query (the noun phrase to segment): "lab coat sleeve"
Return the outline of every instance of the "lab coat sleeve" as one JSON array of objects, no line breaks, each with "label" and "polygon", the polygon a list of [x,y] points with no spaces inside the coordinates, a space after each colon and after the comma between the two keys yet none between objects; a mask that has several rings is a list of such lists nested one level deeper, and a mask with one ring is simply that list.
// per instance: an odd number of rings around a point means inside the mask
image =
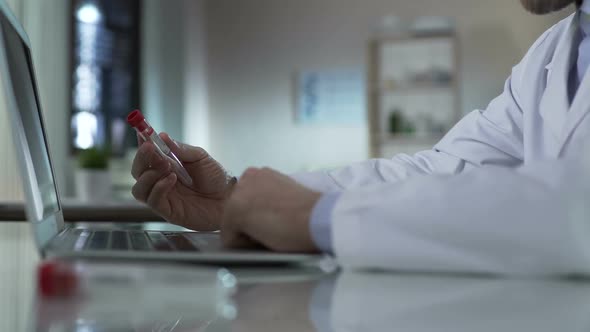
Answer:
[{"label": "lab coat sleeve", "polygon": [[432,150],[419,152],[414,155],[400,154],[390,159],[373,159],[353,164],[336,170],[294,174],[293,178],[300,183],[312,189],[322,192],[338,191],[383,183],[392,183],[416,176],[434,174],[458,174],[467,170],[490,165],[513,167],[521,165],[523,161],[523,134],[522,127],[523,117],[515,81],[520,83],[523,63],[513,69],[512,75],[506,82],[503,93],[492,101],[485,111],[479,110],[473,111],[456,124]]},{"label": "lab coat sleeve", "polygon": [[485,167],[453,176],[437,175],[415,177],[395,185],[383,184],[343,192],[335,206],[333,217],[333,240],[336,257],[344,268],[416,271],[489,273],[504,275],[545,275],[590,274],[590,163],[577,160],[555,160],[535,163],[519,168]]}]

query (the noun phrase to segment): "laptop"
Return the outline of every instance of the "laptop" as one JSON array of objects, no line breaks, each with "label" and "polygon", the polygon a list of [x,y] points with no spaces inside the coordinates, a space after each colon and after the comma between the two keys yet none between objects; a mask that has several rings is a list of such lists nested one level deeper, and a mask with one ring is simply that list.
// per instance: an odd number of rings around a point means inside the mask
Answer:
[{"label": "laptop", "polygon": [[146,231],[141,229],[133,229],[120,226],[80,229],[67,226],[64,222],[59,193],[57,188],[46,136],[33,67],[29,40],[23,29],[4,1],[0,0],[0,100],[0,107],[8,112],[24,188],[27,219],[31,222],[38,247],[43,257],[66,257],[153,260],[165,260],[208,263],[266,264],[303,263],[315,261],[321,256],[315,255],[275,253],[268,251],[253,251],[231,250],[222,247],[219,233]]}]

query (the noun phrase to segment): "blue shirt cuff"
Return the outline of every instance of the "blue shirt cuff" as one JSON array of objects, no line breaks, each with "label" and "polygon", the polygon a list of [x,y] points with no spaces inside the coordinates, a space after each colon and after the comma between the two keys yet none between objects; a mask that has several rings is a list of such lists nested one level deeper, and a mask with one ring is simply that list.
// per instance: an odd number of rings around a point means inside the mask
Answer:
[{"label": "blue shirt cuff", "polygon": [[310,224],[311,236],[316,246],[323,252],[333,254],[332,237],[332,213],[336,203],[341,193],[338,192],[324,193],[314,207],[311,216]]}]

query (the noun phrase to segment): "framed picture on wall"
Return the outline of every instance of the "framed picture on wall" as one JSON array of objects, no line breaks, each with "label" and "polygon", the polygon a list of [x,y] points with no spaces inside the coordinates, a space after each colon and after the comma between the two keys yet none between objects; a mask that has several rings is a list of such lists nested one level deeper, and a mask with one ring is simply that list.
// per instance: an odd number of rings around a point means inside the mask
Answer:
[{"label": "framed picture on wall", "polygon": [[296,123],[303,125],[364,125],[366,121],[366,106],[365,75],[363,69],[328,69],[317,71],[302,71],[297,75],[296,90],[296,108],[295,117]]}]

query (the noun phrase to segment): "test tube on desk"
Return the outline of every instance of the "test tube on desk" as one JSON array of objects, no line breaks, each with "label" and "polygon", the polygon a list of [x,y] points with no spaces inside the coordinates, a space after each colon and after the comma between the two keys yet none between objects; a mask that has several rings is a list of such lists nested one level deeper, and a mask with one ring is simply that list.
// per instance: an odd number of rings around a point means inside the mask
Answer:
[{"label": "test tube on desk", "polygon": [[193,184],[193,180],[186,170],[183,165],[167,144],[163,141],[159,135],[147,121],[143,115],[139,110],[135,110],[129,114],[127,118],[128,123],[133,127],[140,136],[140,137],[146,141],[151,141],[156,146],[156,150],[164,157],[167,158],[181,183],[190,188]]}]

